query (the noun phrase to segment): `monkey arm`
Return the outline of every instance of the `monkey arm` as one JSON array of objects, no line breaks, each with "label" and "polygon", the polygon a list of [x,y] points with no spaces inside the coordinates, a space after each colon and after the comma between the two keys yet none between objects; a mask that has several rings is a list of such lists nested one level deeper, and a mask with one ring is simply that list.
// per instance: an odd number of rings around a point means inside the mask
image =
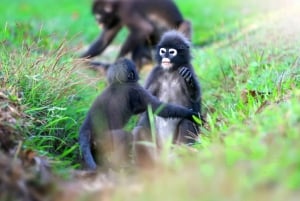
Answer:
[{"label": "monkey arm", "polygon": [[137,85],[129,91],[129,104],[132,114],[138,114],[146,111],[149,104],[151,106],[154,112],[157,112],[157,115],[166,118],[184,118],[193,121],[193,115],[197,116],[199,115],[197,111],[195,112],[191,109],[189,109],[185,107],[177,105],[164,103],[158,100],[158,98],[149,93],[149,92],[142,87],[138,85]]},{"label": "monkey arm", "polygon": [[194,75],[192,79],[193,81],[193,86],[189,88],[188,88],[191,98],[191,105],[193,109],[193,111],[197,111],[199,113],[198,117],[200,114],[200,118],[204,123],[204,118],[202,112],[202,96],[200,83],[198,81],[195,77]]},{"label": "monkey arm", "polygon": [[192,76],[191,83],[193,84],[188,85],[188,91],[190,95],[191,99],[190,100],[191,106],[193,110],[194,111],[198,112],[200,116],[201,120],[203,120],[202,114],[202,110],[201,105],[202,105],[201,94],[201,89],[200,85],[198,81],[195,77],[196,76]]},{"label": "monkey arm", "polygon": [[111,42],[122,27],[121,23],[119,23],[114,26],[114,27],[107,29],[109,28],[104,28],[101,34],[95,42],[91,45],[87,51],[80,56],[82,58],[90,58],[98,55],[102,53]]},{"label": "monkey arm", "polygon": [[192,100],[196,102],[197,102],[200,100],[201,96],[201,92],[200,85],[192,68],[184,67],[183,67],[179,69],[179,73],[183,78],[187,86],[187,89]]},{"label": "monkey arm", "polygon": [[201,90],[200,85],[198,81],[195,76],[196,75],[192,76],[191,83],[188,88],[190,96],[191,96],[192,100],[197,101],[195,102],[199,102],[199,101],[201,98]]},{"label": "monkey arm", "polygon": [[145,102],[152,107],[153,111],[159,116],[166,118],[181,118],[190,119],[188,120],[194,121],[192,115],[198,116],[198,113],[192,110],[185,107],[173,104],[170,104],[164,103],[160,101],[154,96],[150,94],[146,91],[145,91],[141,94]]},{"label": "monkey arm", "polygon": [[201,99],[201,89],[200,84],[197,79],[195,73],[194,73],[192,68],[183,67],[179,69],[179,73],[183,78],[187,86],[187,89],[190,96],[190,104],[194,111],[198,112],[202,121],[204,120],[203,116],[202,115],[202,111],[201,104],[202,106]]},{"label": "monkey arm", "polygon": [[152,106],[154,111],[158,111],[157,115],[166,118],[183,118],[188,119],[192,121],[194,121],[193,116],[196,116],[196,118],[199,114],[195,112],[194,113],[192,109],[188,109],[184,107],[178,105],[170,104],[166,104],[161,102],[158,107],[152,104],[150,105]]}]

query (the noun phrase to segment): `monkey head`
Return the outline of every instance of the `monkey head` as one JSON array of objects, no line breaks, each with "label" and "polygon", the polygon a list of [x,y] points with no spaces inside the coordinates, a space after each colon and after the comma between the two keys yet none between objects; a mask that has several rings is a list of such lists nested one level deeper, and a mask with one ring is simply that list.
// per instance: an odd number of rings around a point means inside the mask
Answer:
[{"label": "monkey head", "polygon": [[190,43],[188,39],[180,32],[178,31],[172,30],[166,32],[162,35],[161,39],[157,46],[156,51],[156,60],[161,67],[165,69],[172,69],[174,70],[183,65],[185,65],[189,64],[191,59],[190,50]]},{"label": "monkey head", "polygon": [[116,13],[117,5],[115,0],[94,0],[92,7],[92,12],[100,26],[103,26],[104,28],[108,28],[108,29],[115,26],[120,21],[119,17],[114,13]]},{"label": "monkey head", "polygon": [[108,80],[108,81],[110,84],[115,83],[130,83],[137,82],[139,78],[136,68],[135,64],[130,60],[126,58],[120,58],[114,63],[109,66],[107,74]]}]

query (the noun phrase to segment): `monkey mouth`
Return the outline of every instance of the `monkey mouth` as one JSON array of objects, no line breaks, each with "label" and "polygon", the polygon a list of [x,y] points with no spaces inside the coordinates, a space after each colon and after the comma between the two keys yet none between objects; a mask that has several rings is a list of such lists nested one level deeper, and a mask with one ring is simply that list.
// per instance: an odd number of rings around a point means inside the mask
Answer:
[{"label": "monkey mouth", "polygon": [[161,66],[164,68],[168,69],[172,67],[174,65],[169,61],[171,60],[167,59],[164,58],[161,63]]},{"label": "monkey mouth", "polygon": [[172,63],[168,62],[162,62],[162,64],[161,64],[163,68],[171,68],[172,67]]}]

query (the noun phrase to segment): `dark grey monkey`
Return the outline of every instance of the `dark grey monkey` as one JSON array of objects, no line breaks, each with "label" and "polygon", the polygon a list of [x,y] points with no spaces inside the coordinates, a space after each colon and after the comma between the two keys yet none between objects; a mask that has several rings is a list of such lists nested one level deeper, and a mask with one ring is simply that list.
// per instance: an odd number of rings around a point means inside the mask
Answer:
[{"label": "dark grey monkey", "polygon": [[[189,40],[182,34],[177,31],[173,30],[165,33],[158,44],[156,51],[156,59],[157,65],[150,73],[145,84],[147,90],[161,101],[175,104],[190,108],[201,115],[201,90],[200,85],[195,74],[191,63],[190,44]],[[164,143],[166,139],[172,139],[174,143],[186,143],[184,144],[194,143],[199,133],[199,126],[192,121],[187,119],[177,118],[167,118],[155,117],[156,135],[158,147],[159,147]],[[150,141],[150,123],[147,113],[143,113],[134,132],[136,142],[143,141]],[[152,153],[144,145],[137,145],[136,148],[137,161],[141,163],[140,165],[146,165],[151,164],[151,158]],[[146,159],[148,153],[150,159]]]},{"label": "dark grey monkey", "polygon": [[[102,53],[113,40],[122,27],[126,27],[129,32],[128,36],[121,49],[118,55],[118,58],[122,57],[131,52],[131,57],[139,69],[143,63],[143,59],[152,60],[151,48],[156,45],[163,32],[172,29],[177,29],[185,33],[189,38],[191,34],[191,25],[189,21],[183,19],[182,15],[176,5],[172,0],[97,0],[93,0],[92,11],[98,22],[103,28],[101,34],[85,53],[82,54],[81,57],[90,58]],[[104,63],[103,66],[108,67]]]}]

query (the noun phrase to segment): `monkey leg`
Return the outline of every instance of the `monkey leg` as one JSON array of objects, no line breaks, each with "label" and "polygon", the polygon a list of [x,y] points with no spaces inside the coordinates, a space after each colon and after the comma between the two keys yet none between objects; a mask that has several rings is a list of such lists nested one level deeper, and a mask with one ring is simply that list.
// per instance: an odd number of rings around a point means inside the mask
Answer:
[{"label": "monkey leg", "polygon": [[128,53],[133,51],[134,50],[140,45],[144,45],[145,41],[150,34],[154,31],[154,28],[152,24],[147,19],[143,18],[140,14],[136,13],[129,13],[130,15],[123,19],[129,30],[129,33],[127,38],[125,42],[121,48],[118,58],[122,57]]},{"label": "monkey leg", "polygon": [[141,126],[137,126],[133,131],[133,153],[136,165],[139,167],[144,168],[150,168],[154,166],[157,157],[156,142],[153,142],[150,130],[148,127]]},{"label": "monkey leg", "polygon": [[139,71],[143,65],[148,62],[149,64],[149,61],[152,61],[151,48],[145,45],[139,44],[132,52],[132,59],[135,63]]},{"label": "monkey leg", "polygon": [[184,119],[179,122],[177,132],[174,137],[174,144],[191,144],[195,143],[198,137],[199,131],[199,127],[189,120]]}]

